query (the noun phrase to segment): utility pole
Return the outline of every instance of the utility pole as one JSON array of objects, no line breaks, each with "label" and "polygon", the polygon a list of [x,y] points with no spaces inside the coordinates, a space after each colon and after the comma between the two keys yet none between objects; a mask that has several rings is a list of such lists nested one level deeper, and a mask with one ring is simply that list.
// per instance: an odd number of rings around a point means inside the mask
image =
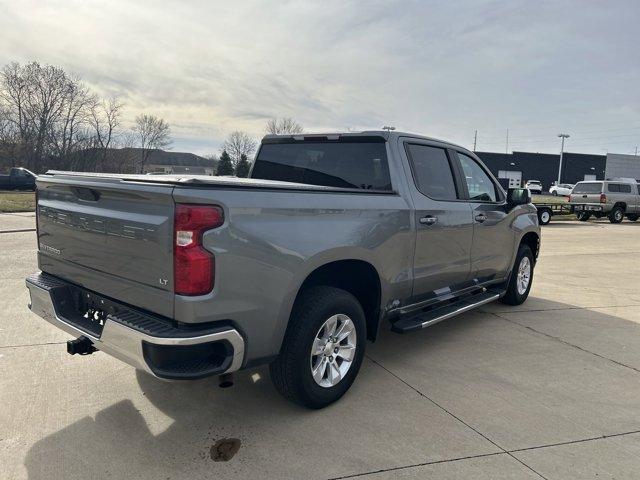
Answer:
[{"label": "utility pole", "polygon": [[635,156],[639,155],[638,154],[638,147],[636,144],[635,151]]},{"label": "utility pole", "polygon": [[508,155],[509,139],[509,131],[507,128],[506,133],[506,146],[505,153],[507,153]]},{"label": "utility pole", "polygon": [[570,137],[570,135],[562,133],[557,135],[559,136],[557,137],[561,138],[561,147],[559,165],[557,182],[558,186],[561,182],[561,177],[563,158],[564,145],[565,139]]},{"label": "utility pole", "polygon": [[[477,139],[477,130],[476,128],[474,135],[473,151],[475,152],[476,151]],[[637,146],[636,148],[636,156],[637,154]]]}]

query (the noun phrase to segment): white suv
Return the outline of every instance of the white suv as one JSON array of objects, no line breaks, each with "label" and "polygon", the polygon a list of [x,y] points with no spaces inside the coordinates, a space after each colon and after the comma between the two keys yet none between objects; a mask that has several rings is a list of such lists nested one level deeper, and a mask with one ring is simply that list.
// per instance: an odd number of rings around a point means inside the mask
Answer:
[{"label": "white suv", "polygon": [[525,185],[524,188],[525,188],[529,189],[531,193],[541,194],[542,192],[542,186],[540,181],[538,180],[528,180]]}]

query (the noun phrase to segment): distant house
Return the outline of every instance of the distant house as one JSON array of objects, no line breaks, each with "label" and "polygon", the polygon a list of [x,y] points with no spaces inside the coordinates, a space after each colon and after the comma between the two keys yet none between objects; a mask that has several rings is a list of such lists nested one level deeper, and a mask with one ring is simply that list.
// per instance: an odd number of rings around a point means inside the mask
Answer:
[{"label": "distant house", "polygon": [[191,153],[168,151],[156,149],[146,152],[146,159],[143,154],[143,150],[139,148],[129,148],[109,149],[106,152],[93,148],[76,152],[63,164],[55,165],[59,168],[80,171],[112,172],[121,173],[140,173],[143,161],[142,173],[173,173],[207,175],[214,175],[216,171],[217,161],[199,156]]},{"label": "distant house", "polygon": [[[159,150],[152,150],[149,153],[142,173],[164,173],[185,174],[214,175],[216,171],[216,161],[209,159],[190,153]],[[141,149],[122,149],[125,150],[135,150],[137,154],[141,156]]]}]

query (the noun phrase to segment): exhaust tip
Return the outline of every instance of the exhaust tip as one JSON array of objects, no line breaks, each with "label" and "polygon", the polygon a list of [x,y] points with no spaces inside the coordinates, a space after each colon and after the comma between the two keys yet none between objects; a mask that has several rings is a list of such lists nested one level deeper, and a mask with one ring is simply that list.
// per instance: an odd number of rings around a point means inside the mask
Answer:
[{"label": "exhaust tip", "polygon": [[222,388],[229,388],[233,386],[234,385],[233,376],[233,375],[229,373],[230,374],[223,374],[219,376],[219,387]]}]

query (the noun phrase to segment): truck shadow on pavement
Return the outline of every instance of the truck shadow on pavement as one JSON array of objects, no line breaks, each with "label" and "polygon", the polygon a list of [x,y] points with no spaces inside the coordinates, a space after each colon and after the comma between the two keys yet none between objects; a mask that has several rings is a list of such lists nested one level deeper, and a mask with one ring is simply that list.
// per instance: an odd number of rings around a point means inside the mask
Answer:
[{"label": "truck shadow on pavement", "polygon": [[[30,479],[121,478],[231,478],[282,477],[289,464],[308,465],[309,479],[319,474],[315,462],[331,461],[332,452],[314,453],[318,438],[314,430],[316,424],[326,422],[340,425],[349,442],[350,423],[365,421],[371,423],[366,427],[375,435],[384,412],[366,416],[353,416],[353,406],[376,395],[375,376],[386,374],[380,366],[394,370],[386,363],[415,363],[423,366],[426,385],[438,374],[437,369],[455,357],[466,356],[466,362],[475,366],[479,376],[484,378],[483,364],[488,361],[474,358],[484,349],[478,332],[487,331],[486,336],[510,335],[500,324],[511,321],[498,317],[510,307],[496,304],[442,323],[415,334],[399,335],[384,332],[376,345],[368,344],[368,358],[352,390],[338,403],[322,411],[309,411],[292,404],[280,397],[270,383],[268,369],[262,368],[237,373],[233,389],[219,389],[215,378],[189,382],[162,382],[140,371],[134,373],[140,390],[89,417],[85,417],[36,442],[29,450],[24,461]],[[584,310],[589,326],[606,325],[625,337],[632,335],[636,346],[640,344],[640,324],[591,310]],[[573,306],[531,297],[536,309],[539,305],[544,311],[519,312],[526,316],[539,315],[541,319],[552,315],[561,323],[566,309],[578,310]],[[222,446],[223,457],[236,447],[228,462],[213,463],[212,454],[220,453],[215,442],[234,438],[238,442]],[[390,384],[397,387],[397,395],[408,394],[406,386],[395,380]],[[79,391],[72,393],[70,402],[83,402],[83,393]],[[497,351],[483,352],[495,359],[512,353]],[[510,379],[528,374],[509,371]],[[368,470],[365,459],[360,459],[361,471]],[[510,428],[515,431],[521,427],[514,421]],[[355,438],[351,441],[366,442],[366,438]],[[425,445],[425,462],[430,459]],[[446,384],[446,377],[434,383]],[[380,451],[381,459],[389,452]],[[269,469],[279,464],[275,471]]]}]

